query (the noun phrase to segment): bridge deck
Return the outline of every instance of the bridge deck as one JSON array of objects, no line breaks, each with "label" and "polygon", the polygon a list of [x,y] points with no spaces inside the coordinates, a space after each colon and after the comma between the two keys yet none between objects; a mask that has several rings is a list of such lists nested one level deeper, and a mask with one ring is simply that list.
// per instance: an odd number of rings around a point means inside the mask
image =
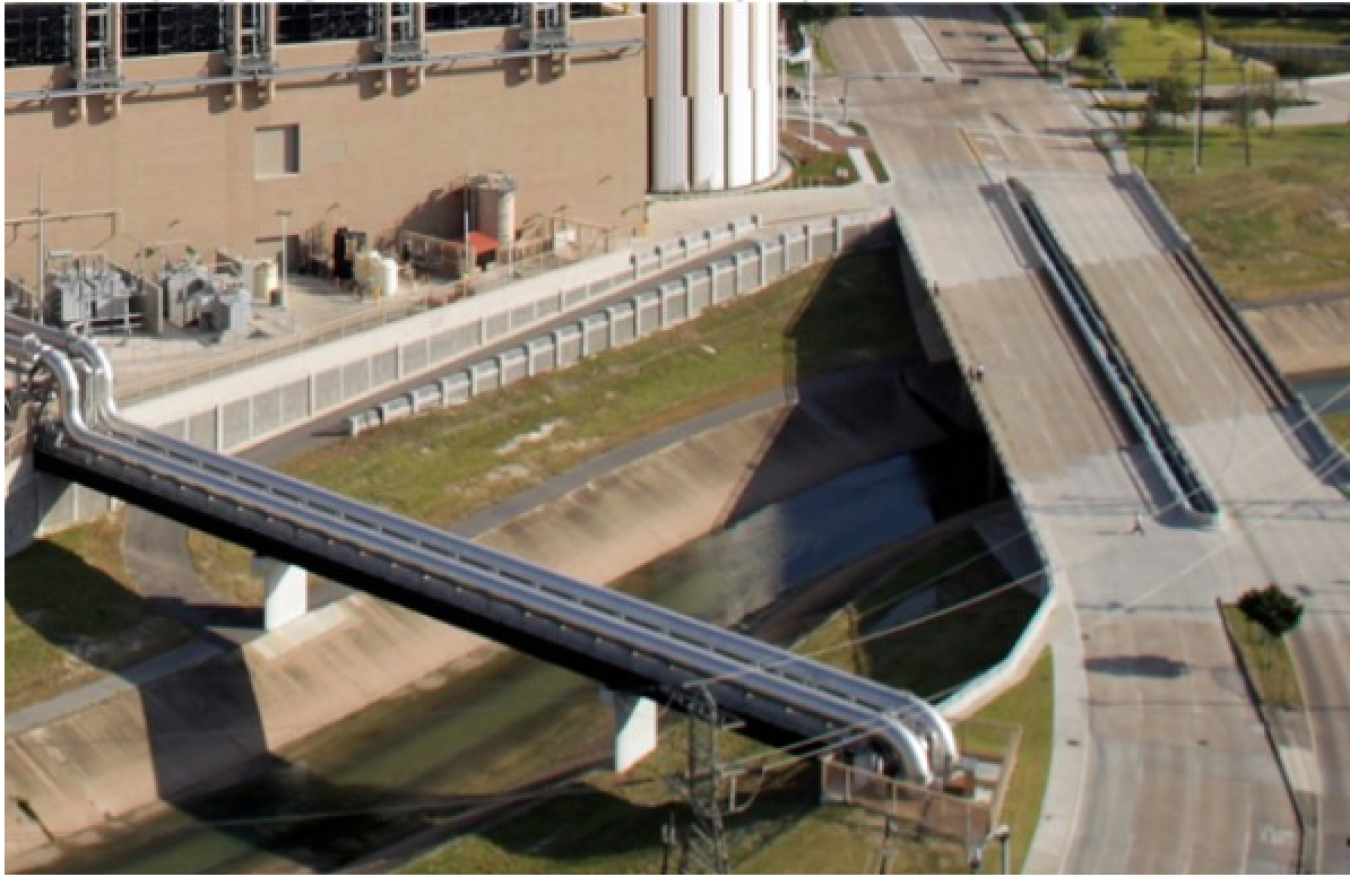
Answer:
[{"label": "bridge deck", "polygon": [[[896,181],[880,192],[904,214],[924,265],[941,290],[938,305],[960,358],[988,364],[980,393],[1033,527],[1047,547],[1065,603],[1064,625],[1056,630],[1056,744],[1050,794],[1028,866],[1029,871],[1236,872],[1293,870],[1297,824],[1285,788],[1214,612],[1214,600],[1274,579],[1300,588],[1313,613],[1345,611],[1350,505],[1320,482],[1171,260],[1174,238],[1121,190],[1068,91],[1049,87],[1032,71],[1006,30],[982,7],[886,5],[832,27],[831,50],[842,70],[955,70],[982,80],[976,87],[854,80],[849,90],[849,115],[863,117]],[[1156,475],[1124,433],[1072,337],[1033,277],[1026,249],[1002,216],[989,186],[1012,174],[1027,181],[1046,205],[1136,369],[1225,504],[1231,526],[1216,534],[1150,521],[1143,536],[1130,533],[1133,514],[1166,503]]]}]

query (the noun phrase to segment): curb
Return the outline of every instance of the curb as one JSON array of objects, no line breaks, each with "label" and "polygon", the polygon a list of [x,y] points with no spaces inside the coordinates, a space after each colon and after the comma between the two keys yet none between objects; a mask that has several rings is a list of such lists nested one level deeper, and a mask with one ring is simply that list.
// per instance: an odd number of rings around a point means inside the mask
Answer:
[{"label": "curb", "polygon": [[[1281,743],[1292,746],[1294,741],[1288,739],[1281,724],[1273,720],[1266,705],[1261,699],[1252,674],[1237,643],[1237,639],[1223,609],[1224,603],[1216,598],[1215,603],[1224,631],[1237,663],[1252,703],[1256,708],[1293,808],[1298,828],[1298,849],[1296,874],[1316,874],[1316,845],[1309,842],[1309,835],[1316,836],[1318,827],[1315,807],[1309,807],[1304,798],[1310,796],[1298,792],[1291,779],[1291,770],[1281,752]],[[1295,664],[1295,676],[1299,675]]]}]

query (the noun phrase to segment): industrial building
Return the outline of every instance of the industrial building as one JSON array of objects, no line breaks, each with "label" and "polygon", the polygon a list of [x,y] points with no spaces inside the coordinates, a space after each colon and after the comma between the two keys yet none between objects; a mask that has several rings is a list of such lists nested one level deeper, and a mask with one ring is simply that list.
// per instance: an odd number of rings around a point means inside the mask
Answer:
[{"label": "industrial building", "polygon": [[[457,240],[476,230],[490,248],[564,234],[569,242],[621,238],[642,231],[647,193],[735,188],[761,183],[777,170],[776,11],[775,4],[638,4],[284,3],[8,4],[5,9],[6,277],[33,290],[47,257],[91,255],[132,272],[187,253],[207,261],[277,257],[284,238],[291,269],[333,264],[335,232],[358,229],[369,246],[394,254],[409,252],[400,238]],[[510,209],[478,212],[468,184],[477,178],[509,183]]]}]

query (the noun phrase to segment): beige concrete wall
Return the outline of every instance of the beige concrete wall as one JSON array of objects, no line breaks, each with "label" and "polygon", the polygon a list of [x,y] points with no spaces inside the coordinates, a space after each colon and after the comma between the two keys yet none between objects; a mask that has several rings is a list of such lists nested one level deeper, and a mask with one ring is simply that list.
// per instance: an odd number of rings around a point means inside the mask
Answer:
[{"label": "beige concrete wall", "polygon": [[[388,90],[380,73],[279,81],[271,103],[259,103],[256,87],[245,86],[237,103],[231,85],[128,96],[113,118],[94,100],[78,118],[74,98],[5,107],[5,213],[7,220],[29,215],[36,208],[39,171],[44,173],[48,210],[59,213],[121,208],[125,220],[119,229],[109,217],[48,223],[49,249],[103,250],[128,265],[141,242],[184,239],[205,254],[219,247],[243,256],[275,249],[255,242],[279,234],[278,208],[292,211],[291,234],[328,222],[386,235],[407,222],[424,231],[459,231],[458,200],[434,194],[455,186],[466,173],[500,170],[517,175],[519,221],[558,214],[624,229],[638,227],[647,175],[647,130],[642,51],[629,51],[619,58],[610,53],[578,54],[560,76],[548,59],[468,62],[429,70],[422,88],[410,88],[411,74],[396,72]],[[253,146],[256,128],[292,124],[300,126],[301,172],[294,177],[255,180]],[[213,53],[127,61],[123,75],[133,81],[224,73],[222,55]],[[373,41],[339,41],[279,48],[279,64],[288,68],[373,60]],[[487,29],[428,35],[432,54],[514,47],[516,31]],[[35,279],[35,228],[6,226],[6,274]],[[576,22],[573,33],[579,42],[643,37],[641,17]],[[6,92],[48,87],[69,78],[65,67],[5,71]]]}]

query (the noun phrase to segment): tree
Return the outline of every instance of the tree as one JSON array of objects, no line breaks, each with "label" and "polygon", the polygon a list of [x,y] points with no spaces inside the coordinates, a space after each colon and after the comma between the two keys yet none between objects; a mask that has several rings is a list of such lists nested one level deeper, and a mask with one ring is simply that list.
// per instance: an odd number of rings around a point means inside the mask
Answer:
[{"label": "tree", "polygon": [[1255,91],[1255,100],[1260,111],[1267,115],[1269,121],[1268,136],[1273,137],[1275,133],[1275,123],[1277,115],[1291,96],[1278,79],[1271,78],[1264,81]]},{"label": "tree", "polygon": [[1161,34],[1167,23],[1166,7],[1162,4],[1153,4],[1149,6],[1148,15],[1150,26],[1154,33],[1157,41],[1161,42]]},{"label": "tree", "polygon": [[1254,93],[1251,89],[1244,87],[1232,94],[1228,115],[1228,122],[1238,129],[1245,151],[1245,163],[1247,167],[1251,167],[1251,148],[1250,137],[1255,118],[1257,103]]},{"label": "tree", "polygon": [[1296,79],[1299,84],[1300,96],[1306,99],[1306,80],[1310,77],[1323,72],[1324,66],[1313,56],[1307,53],[1299,52],[1287,52],[1279,54],[1274,60],[1275,68],[1280,79]]},{"label": "tree", "polygon": [[1148,98],[1145,102],[1139,116],[1139,129],[1142,134],[1154,134],[1162,129],[1162,115],[1163,111],[1159,105],[1155,83]]},{"label": "tree", "polygon": [[1044,7],[1045,25],[1045,42],[1046,68],[1048,72],[1050,62],[1053,57],[1057,56],[1068,28],[1068,19],[1062,6],[1058,4],[1049,4]]},{"label": "tree", "polygon": [[1272,639],[1277,639],[1296,628],[1301,619],[1304,607],[1297,599],[1289,595],[1276,585],[1272,583],[1262,590],[1252,589],[1244,593],[1238,601],[1238,607],[1248,619],[1262,627]]},{"label": "tree", "polygon": [[1101,63],[1109,60],[1119,41],[1119,33],[1116,27],[1106,25],[1099,21],[1094,21],[1084,25],[1079,31],[1075,51],[1077,56]]},{"label": "tree", "polygon": [[1157,80],[1152,99],[1159,113],[1171,114],[1174,128],[1178,127],[1178,119],[1188,117],[1194,104],[1194,90],[1184,73],[1171,73]]}]

